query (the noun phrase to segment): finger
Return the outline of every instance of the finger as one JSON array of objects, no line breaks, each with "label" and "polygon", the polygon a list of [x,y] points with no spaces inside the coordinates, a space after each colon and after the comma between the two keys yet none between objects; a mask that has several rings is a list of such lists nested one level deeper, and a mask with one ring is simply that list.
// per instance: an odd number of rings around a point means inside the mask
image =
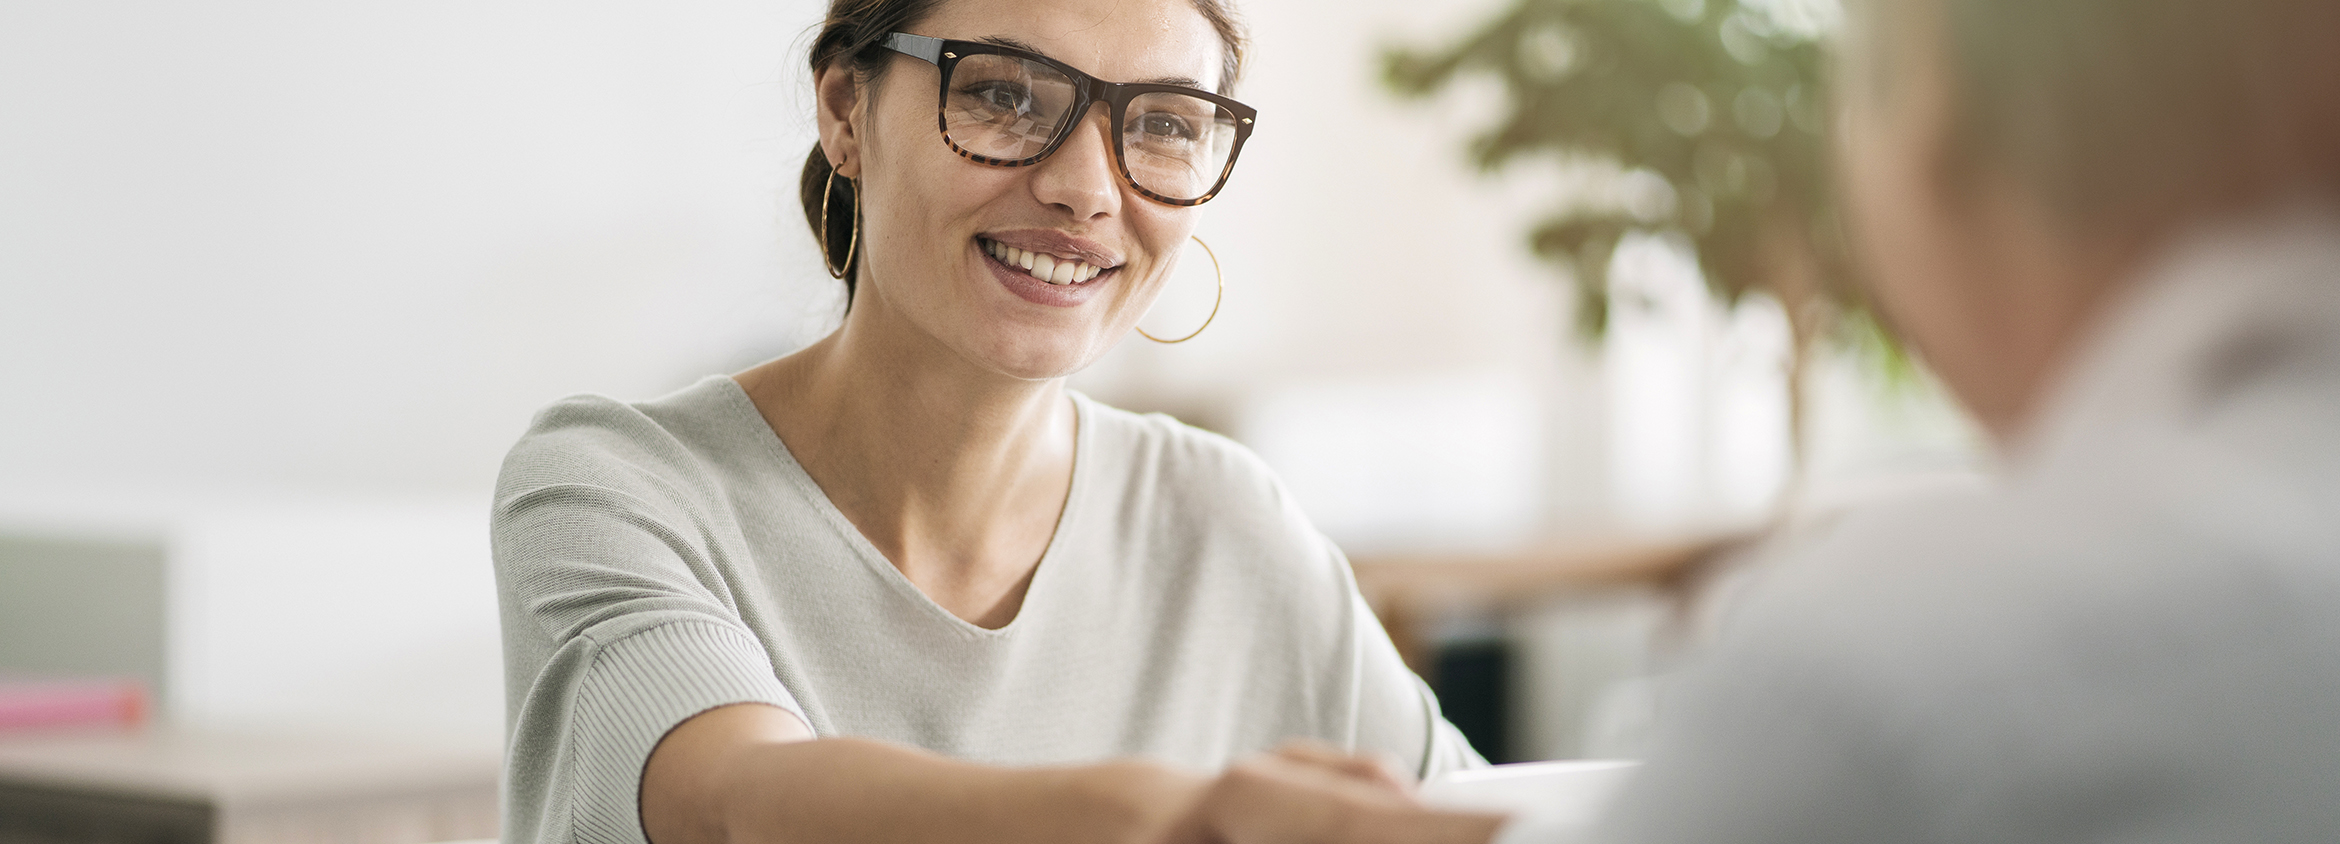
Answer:
[{"label": "finger", "polygon": [[1418,780],[1410,767],[1406,765],[1397,755],[1387,752],[1380,752],[1366,756],[1379,770],[1381,775],[1396,783],[1409,794],[1418,787]]},{"label": "finger", "polygon": [[1206,814],[1214,807],[1199,802],[1189,809],[1187,813],[1156,837],[1150,840],[1148,844],[1217,844],[1219,838],[1212,834]]},{"label": "finger", "polygon": [[1293,740],[1282,744],[1276,751],[1277,757],[1331,771],[1352,779],[1363,781],[1404,794],[1410,794],[1414,787],[1412,777],[1404,773],[1394,758],[1385,754],[1374,756],[1355,755],[1328,744],[1307,740]]},{"label": "finger", "polygon": [[1350,754],[1338,747],[1318,740],[1303,738],[1288,739],[1276,747],[1274,754],[1290,760],[1322,765],[1335,765],[1349,758]]},{"label": "finger", "polygon": [[1343,819],[1357,807],[1390,800],[1386,792],[1321,765],[1273,754],[1254,757],[1229,767],[1207,800],[1214,810],[1205,813],[1208,833],[1229,844],[1334,844]]}]

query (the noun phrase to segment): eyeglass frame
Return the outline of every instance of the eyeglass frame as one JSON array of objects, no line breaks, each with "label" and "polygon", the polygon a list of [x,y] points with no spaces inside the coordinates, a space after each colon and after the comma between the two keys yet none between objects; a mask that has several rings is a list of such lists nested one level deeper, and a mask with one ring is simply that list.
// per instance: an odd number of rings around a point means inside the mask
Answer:
[{"label": "eyeglass frame", "polygon": [[[990,166],[1021,167],[1036,165],[1050,157],[1085,119],[1089,108],[1096,103],[1106,103],[1113,140],[1114,163],[1125,184],[1150,200],[1177,207],[1196,207],[1214,198],[1225,188],[1244,144],[1253,130],[1258,111],[1231,98],[1192,87],[1160,83],[1125,83],[1104,81],[1045,55],[1003,45],[916,35],[893,31],[876,45],[935,65],[939,70],[937,124],[948,147],[964,158]],[[1044,64],[1059,71],[1075,84],[1075,97],[1064,123],[1054,129],[1052,138],[1040,152],[1023,159],[1002,159],[973,153],[959,146],[949,135],[948,114],[951,72],[964,56],[979,54],[999,55]],[[1234,115],[1236,135],[1217,182],[1199,197],[1183,199],[1169,197],[1141,186],[1130,172],[1125,158],[1123,132],[1124,111],[1136,97],[1149,93],[1172,93],[1200,98]]]}]

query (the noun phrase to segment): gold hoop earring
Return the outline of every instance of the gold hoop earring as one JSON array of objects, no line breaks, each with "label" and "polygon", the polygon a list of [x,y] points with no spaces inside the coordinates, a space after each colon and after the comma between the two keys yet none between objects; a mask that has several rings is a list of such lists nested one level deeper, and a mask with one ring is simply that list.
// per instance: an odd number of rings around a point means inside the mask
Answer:
[{"label": "gold hoop earring", "polygon": [[1198,236],[1189,236],[1192,240],[1202,247],[1212,262],[1217,280],[1217,292],[1212,310],[1204,323],[1193,332],[1180,338],[1167,340],[1153,336],[1139,327],[1135,329],[1144,338],[1161,344],[1177,344],[1193,339],[1205,330],[1214,321],[1223,301],[1225,282],[1222,268],[1211,247]]},{"label": "gold hoop earring", "polygon": [[825,266],[832,278],[844,279],[851,269],[857,247],[860,224],[857,183],[848,177],[849,189],[854,192],[855,205],[852,228],[845,260],[842,266],[832,261],[828,231],[830,200],[837,175],[833,167],[825,184],[821,212],[820,248]]}]

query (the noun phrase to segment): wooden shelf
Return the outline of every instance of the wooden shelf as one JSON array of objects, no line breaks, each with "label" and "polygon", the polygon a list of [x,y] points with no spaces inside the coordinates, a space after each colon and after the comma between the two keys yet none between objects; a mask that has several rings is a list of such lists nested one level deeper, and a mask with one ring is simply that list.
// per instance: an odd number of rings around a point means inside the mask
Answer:
[{"label": "wooden shelf", "polygon": [[1729,531],[1680,538],[1555,541],[1510,552],[1472,552],[1448,554],[1360,555],[1351,560],[1361,590],[1407,663],[1418,673],[1428,677],[1432,657],[1428,626],[1457,607],[1504,614],[1570,594],[1639,589],[1684,596],[1719,558],[1744,545],[1754,534],[1748,531]]}]

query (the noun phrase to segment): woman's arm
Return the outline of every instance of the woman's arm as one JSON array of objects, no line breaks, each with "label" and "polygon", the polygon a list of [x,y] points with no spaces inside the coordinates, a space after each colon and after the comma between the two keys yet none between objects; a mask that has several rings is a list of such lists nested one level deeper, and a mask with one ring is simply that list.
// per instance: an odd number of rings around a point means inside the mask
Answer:
[{"label": "woman's arm", "polygon": [[1144,762],[1121,761],[1074,768],[1007,769],[962,762],[887,743],[855,739],[816,739],[791,712],[763,704],[743,704],[716,708],[685,721],[661,740],[646,763],[641,790],[642,823],[652,844],[846,844],[850,842],[1002,842],[1008,844],[1152,842],[1160,838],[1210,784],[1205,779]]}]

